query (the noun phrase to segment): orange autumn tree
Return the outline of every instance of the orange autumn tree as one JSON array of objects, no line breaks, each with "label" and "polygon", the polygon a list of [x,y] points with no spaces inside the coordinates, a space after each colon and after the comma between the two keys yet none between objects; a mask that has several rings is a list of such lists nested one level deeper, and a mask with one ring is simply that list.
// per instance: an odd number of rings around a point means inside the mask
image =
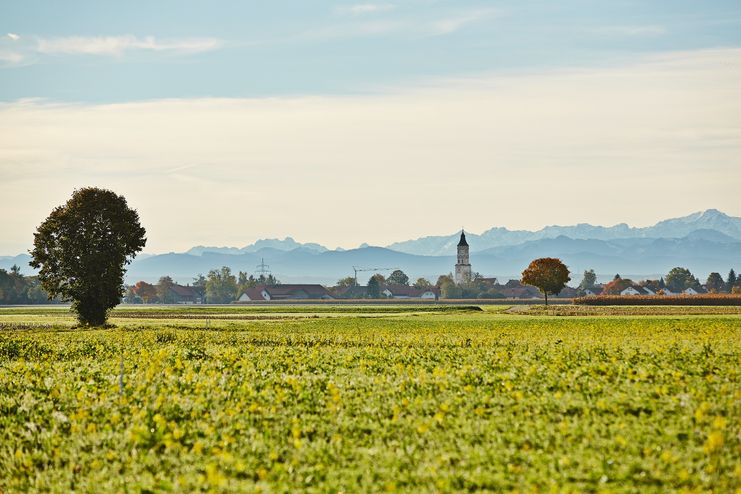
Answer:
[{"label": "orange autumn tree", "polygon": [[556,295],[565,287],[566,283],[570,281],[569,270],[559,258],[540,258],[532,261],[528,267],[522,273],[521,283],[534,286],[544,295],[546,307],[548,304],[548,294]]}]

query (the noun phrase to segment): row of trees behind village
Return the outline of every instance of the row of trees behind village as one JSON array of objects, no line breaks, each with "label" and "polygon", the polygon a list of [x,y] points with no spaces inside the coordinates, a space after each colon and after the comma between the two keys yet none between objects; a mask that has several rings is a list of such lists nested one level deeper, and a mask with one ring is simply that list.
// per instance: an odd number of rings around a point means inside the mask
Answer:
[{"label": "row of trees behind village", "polygon": [[[235,276],[229,267],[225,266],[220,269],[210,270],[206,276],[200,274],[194,278],[191,285],[200,295],[206,303],[229,303],[235,301],[246,289],[253,288],[258,285],[277,285],[281,283],[271,274],[267,276],[261,275],[256,277],[240,270]],[[172,289],[176,284],[170,276],[162,276],[156,284],[151,284],[144,281],[139,281],[134,285],[127,287],[124,299],[124,303],[160,303],[167,304],[175,302],[174,294]]]},{"label": "row of trees behind village", "polygon": [[[647,288],[656,293],[664,292],[681,293],[688,289],[699,291],[704,290],[710,293],[741,293],[741,278],[736,275],[734,268],[730,270],[725,280],[719,272],[710,273],[704,284],[686,268],[680,267],[675,267],[665,276],[654,280],[648,279],[637,282],[616,274],[611,281],[601,286],[603,295],[617,295],[627,288],[633,286]],[[588,290],[597,287],[595,270],[584,271],[584,275],[577,291],[577,295],[582,295]]]}]

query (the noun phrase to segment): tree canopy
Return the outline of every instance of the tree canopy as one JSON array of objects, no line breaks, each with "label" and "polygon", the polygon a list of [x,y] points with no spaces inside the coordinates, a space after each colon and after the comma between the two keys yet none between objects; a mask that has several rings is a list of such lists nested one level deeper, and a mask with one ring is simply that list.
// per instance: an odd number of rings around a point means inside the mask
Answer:
[{"label": "tree canopy", "polygon": [[706,283],[707,290],[713,293],[720,293],[724,291],[725,287],[725,283],[721,275],[716,272],[711,272],[708,277]]},{"label": "tree canopy", "polygon": [[368,291],[368,296],[371,298],[380,298],[381,289],[380,291],[381,284],[378,277],[380,275],[374,275],[369,279],[367,287]]},{"label": "tree canopy", "polygon": [[413,287],[418,289],[422,289],[429,288],[433,286],[431,282],[428,280],[422,277],[420,277],[414,282]]},{"label": "tree canopy", "polygon": [[337,286],[340,287],[346,287],[355,286],[355,278],[351,276],[348,276],[337,281]]},{"label": "tree canopy", "polygon": [[140,225],[138,213],[133,209],[129,208],[125,198],[109,190],[90,187],[76,190],[66,204],[55,208],[34,234],[34,247],[31,253],[31,266],[39,269],[39,280],[50,298],[59,296],[66,301],[72,301],[72,309],[77,315],[79,322],[84,325],[102,325],[106,322],[108,311],[119,303],[124,292],[123,279],[125,267],[146,244],[145,229]]},{"label": "tree canopy", "polygon": [[533,260],[527,268],[522,273],[522,283],[537,287],[544,296],[546,306],[548,302],[548,294],[557,295],[565,286],[568,281],[570,281],[569,270],[559,258],[541,258]]},{"label": "tree canopy", "polygon": [[578,288],[583,291],[594,287],[596,282],[596,275],[594,269],[584,270],[583,278]]},{"label": "tree canopy", "polygon": [[175,302],[175,298],[172,292],[172,288],[175,284],[170,276],[161,276],[156,286],[157,297],[161,303],[166,304],[171,304]]},{"label": "tree canopy", "polygon": [[227,266],[223,266],[220,270],[210,270],[206,278],[206,283],[205,287],[206,291],[205,295],[207,303],[229,303],[235,300],[237,296],[237,277],[231,273],[231,269]]},{"label": "tree canopy", "polygon": [[409,277],[401,270],[394,270],[389,276],[386,280],[388,284],[397,285],[409,285]]},{"label": "tree canopy", "polygon": [[671,292],[678,293],[683,291],[688,288],[693,287],[693,288],[699,286],[699,282],[688,269],[680,267],[675,267],[668,273],[665,280],[666,286]]},{"label": "tree canopy", "polygon": [[738,281],[737,278],[736,274],[733,268],[731,268],[729,272],[727,277],[726,284],[728,286],[729,290],[736,285]]}]

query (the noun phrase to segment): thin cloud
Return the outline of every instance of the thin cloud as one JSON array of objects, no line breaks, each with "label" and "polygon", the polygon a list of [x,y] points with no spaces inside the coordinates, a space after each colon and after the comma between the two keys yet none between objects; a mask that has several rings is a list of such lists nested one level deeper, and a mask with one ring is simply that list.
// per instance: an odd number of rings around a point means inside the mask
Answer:
[{"label": "thin cloud", "polygon": [[667,29],[663,26],[659,25],[622,25],[620,26],[603,26],[591,28],[588,30],[592,33],[600,35],[633,37],[652,36],[660,36],[667,33]]},{"label": "thin cloud", "polygon": [[214,38],[194,38],[167,40],[158,40],[154,35],[141,38],[131,35],[111,36],[89,37],[76,36],[53,38],[40,38],[37,44],[36,51],[43,54],[52,55],[66,54],[71,55],[91,55],[120,56],[129,51],[143,51],[166,52],[182,54],[194,54],[219,49],[223,44],[222,40]]},{"label": "thin cloud", "polygon": [[446,35],[459,31],[472,24],[492,18],[499,14],[495,9],[480,9],[472,11],[464,12],[444,18],[420,19],[404,19],[400,18],[354,21],[339,23],[299,34],[283,41],[322,41],[386,35],[403,35],[420,37]]},{"label": "thin cloud", "polygon": [[344,14],[348,14],[358,16],[392,11],[397,7],[393,4],[387,3],[364,3],[348,6],[338,7],[337,12]]},{"label": "thin cloud", "polygon": [[7,33],[7,37],[12,40],[15,41],[19,40],[20,38],[20,36],[14,33]]},{"label": "thin cloud", "polygon": [[467,25],[495,17],[498,12],[493,9],[484,9],[469,12],[432,22],[430,28],[433,35],[444,35],[453,33],[458,31]]},{"label": "thin cloud", "polygon": [[24,57],[21,53],[14,51],[8,51],[0,50],[0,61],[6,64],[13,65],[19,64],[24,61]]},{"label": "thin cloud", "polygon": [[[384,232],[374,242],[387,243],[460,223],[459,211],[465,210],[472,229],[491,226],[491,211],[508,211],[508,221],[515,228],[533,228],[539,206],[547,205],[554,218],[587,213],[606,222],[640,222],[646,204],[625,197],[654,197],[657,184],[699,204],[711,202],[721,209],[738,210],[741,141],[741,48],[643,56],[629,65],[577,70],[490,74],[464,81],[434,81],[421,88],[408,87],[373,95],[322,96],[242,99],[188,99],[100,105],[51,104],[37,101],[0,104],[0,163],[6,164],[0,194],[9,204],[22,203],[29,195],[41,199],[0,218],[0,252],[28,242],[28,230],[81,184],[101,185],[121,192],[147,219],[152,251],[167,251],[205,242],[232,243],[231,236],[254,230],[270,237],[289,230],[296,237],[322,237],[326,242],[350,247],[368,239],[367,231]],[[458,208],[441,208],[435,216],[420,210],[407,222],[388,223],[409,196],[446,197],[453,191],[465,191],[456,196]],[[379,175],[394,186],[372,212],[338,209],[336,204],[355,204],[360,184],[377,184]],[[213,211],[256,211],[275,198],[277,186],[282,197],[268,215],[236,215],[228,221],[215,221]],[[200,201],[180,201],[178,219],[161,207],[164,197],[199,197]],[[657,200],[651,214],[670,216],[675,203]],[[583,195],[568,193],[573,190],[589,190],[601,196],[585,210]],[[338,213],[331,215],[296,215],[306,206]],[[523,191],[536,200],[523,201]],[[353,228],[337,229],[338,221]],[[467,164],[463,175],[456,163]]]}]

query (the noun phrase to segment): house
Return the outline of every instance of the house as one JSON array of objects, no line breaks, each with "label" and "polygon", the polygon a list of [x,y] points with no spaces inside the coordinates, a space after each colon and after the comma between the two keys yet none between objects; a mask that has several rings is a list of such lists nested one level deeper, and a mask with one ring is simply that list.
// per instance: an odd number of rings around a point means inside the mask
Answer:
[{"label": "house", "polygon": [[629,286],[618,293],[622,296],[632,296],[643,295],[641,287],[637,286]]},{"label": "house", "polygon": [[707,289],[706,291],[703,287],[697,286],[699,287],[689,287],[685,289],[682,293],[689,295],[696,295],[700,294],[707,293]]},{"label": "house", "polygon": [[203,303],[203,293],[201,289],[196,287],[173,284],[169,288],[171,298],[174,304],[199,304]]},{"label": "house", "polygon": [[242,292],[237,300],[238,302],[261,301],[265,301],[270,300],[270,296],[266,289],[268,287],[259,287],[247,288]]},{"label": "house", "polygon": [[524,285],[518,280],[510,280],[503,285],[495,285],[494,290],[502,295],[506,298],[535,299],[540,299],[542,296],[537,288],[529,285]]},{"label": "house", "polygon": [[620,295],[627,296],[644,295],[655,295],[655,292],[648,288],[638,285],[634,284],[627,287],[620,292]]},{"label": "house", "polygon": [[592,286],[594,287],[586,288],[583,293],[587,296],[596,296],[601,294],[603,290],[603,286]]},{"label": "house", "polygon": [[324,286],[316,284],[288,284],[286,285],[277,285],[273,286],[259,285],[255,287],[244,290],[238,299],[239,302],[262,301],[297,300],[329,300],[333,298]]},{"label": "house", "polygon": [[439,297],[439,287],[417,288],[404,285],[386,285],[382,288],[381,293],[388,298],[401,299],[416,299],[437,300]]}]

